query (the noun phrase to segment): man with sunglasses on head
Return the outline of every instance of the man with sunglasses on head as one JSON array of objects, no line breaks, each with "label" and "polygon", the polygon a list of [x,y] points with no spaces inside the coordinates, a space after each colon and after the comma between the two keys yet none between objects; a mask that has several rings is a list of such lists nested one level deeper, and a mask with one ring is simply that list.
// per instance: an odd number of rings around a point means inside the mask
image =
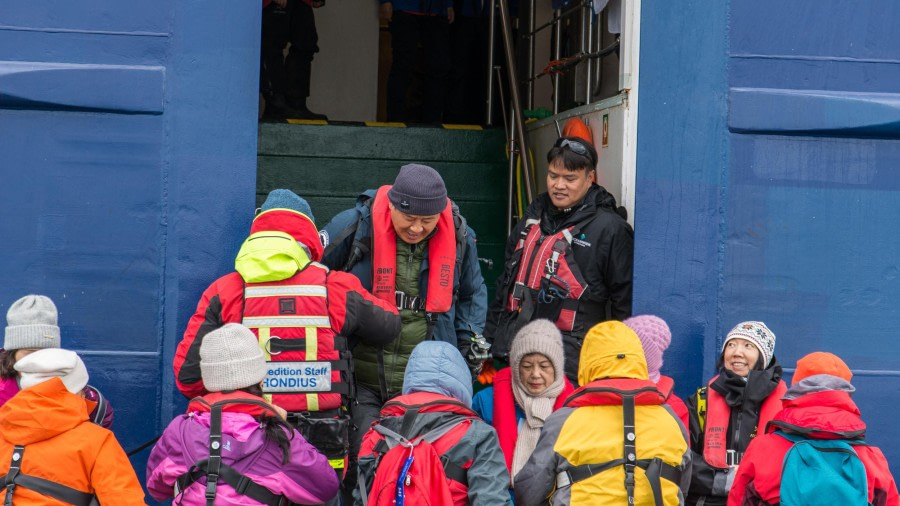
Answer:
[{"label": "man with sunglasses on head", "polygon": [[585,333],[597,323],[610,319],[623,320],[632,314],[633,230],[627,222],[625,209],[618,207],[612,194],[594,181],[598,155],[590,140],[590,129],[575,117],[569,124],[547,155],[547,192],[541,194],[530,204],[523,217],[513,229],[507,241],[504,270],[498,280],[497,296],[490,306],[485,335],[492,344],[493,357],[507,362],[511,340],[522,326],[535,319],[544,318],[553,321],[563,334],[566,376],[576,384],[580,350]]}]

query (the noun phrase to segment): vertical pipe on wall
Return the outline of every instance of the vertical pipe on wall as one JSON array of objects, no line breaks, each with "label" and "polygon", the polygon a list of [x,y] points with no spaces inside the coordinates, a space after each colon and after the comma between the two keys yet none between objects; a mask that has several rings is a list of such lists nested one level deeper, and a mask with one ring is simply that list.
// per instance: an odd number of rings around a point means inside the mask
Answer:
[{"label": "vertical pipe on wall", "polygon": [[533,78],[535,73],[535,50],[537,33],[535,33],[536,23],[536,0],[529,0],[528,28],[529,38],[528,53],[527,76],[527,97],[526,108],[531,110],[534,106],[534,82]]},{"label": "vertical pipe on wall", "polygon": [[[594,18],[592,8],[592,2],[586,2],[582,11],[583,21],[582,27],[585,27],[586,41],[587,53],[593,52],[593,36]],[[593,62],[592,58],[585,58],[585,104],[590,104],[592,99],[592,86],[593,82],[592,78]]]},{"label": "vertical pipe on wall", "polygon": [[[553,14],[554,20],[554,24],[553,28],[554,32],[554,42],[553,61],[559,61],[561,53],[561,18],[560,20],[561,9],[556,9]],[[559,113],[559,106],[560,102],[559,93],[560,77],[559,73],[554,73],[553,78],[553,111],[554,115]]]},{"label": "vertical pipe on wall", "polygon": [[513,53],[511,37],[511,22],[507,7],[507,0],[498,0],[505,57],[507,65],[507,74],[512,105],[515,128],[515,135],[518,140],[518,150],[521,155],[520,161],[523,172],[523,178],[525,185],[526,199],[530,202],[533,198],[531,179],[532,170],[524,133],[522,107],[520,96],[519,84],[517,80],[517,68]]},{"label": "vertical pipe on wall", "polygon": [[487,68],[485,115],[485,125],[489,126],[493,126],[493,104],[494,82],[494,66],[496,13],[497,6],[494,0],[486,0],[491,2],[489,17]]}]

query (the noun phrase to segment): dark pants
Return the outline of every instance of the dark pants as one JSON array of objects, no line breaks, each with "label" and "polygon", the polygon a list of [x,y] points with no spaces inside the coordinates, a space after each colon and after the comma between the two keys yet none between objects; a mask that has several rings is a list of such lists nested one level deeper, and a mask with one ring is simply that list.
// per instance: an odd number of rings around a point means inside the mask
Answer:
[{"label": "dark pants", "polygon": [[400,11],[394,11],[390,26],[392,38],[392,63],[387,85],[387,121],[410,121],[406,116],[406,98],[416,61],[419,43],[424,47],[424,69],[425,73],[421,122],[429,123],[441,123],[445,103],[450,57],[449,23],[446,17],[436,16],[415,15]]},{"label": "dark pants", "polygon": [[488,24],[485,19],[458,16],[450,27],[451,41],[451,68],[449,74],[449,85],[444,120],[450,123],[482,124],[485,112],[487,37],[486,31]]},{"label": "dark pants", "polygon": [[374,421],[379,418],[382,406],[391,398],[383,399],[379,393],[357,384],[356,389],[356,400],[353,404],[351,412],[352,422],[350,429],[350,455],[348,469],[341,490],[341,495],[345,505],[353,504],[352,493],[357,486],[357,459],[360,449],[362,440]]},{"label": "dark pants", "polygon": [[[273,3],[264,9],[262,15],[261,61],[260,88],[266,96],[279,95],[294,103],[304,103],[310,92],[311,64],[315,54],[318,50],[317,44],[318,40],[313,9],[301,0],[289,0],[286,8],[279,8]],[[289,41],[291,45],[286,59],[283,52]]]}]

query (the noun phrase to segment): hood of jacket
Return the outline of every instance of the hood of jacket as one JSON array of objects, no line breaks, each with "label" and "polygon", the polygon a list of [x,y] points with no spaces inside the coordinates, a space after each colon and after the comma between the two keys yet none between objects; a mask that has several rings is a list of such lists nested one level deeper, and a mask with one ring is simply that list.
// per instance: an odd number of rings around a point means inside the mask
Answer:
[{"label": "hood of jacket", "polygon": [[578,376],[579,384],[584,385],[599,379],[610,378],[623,378],[648,380],[648,372],[645,356],[639,338],[631,329],[621,322],[617,321],[607,321],[598,324],[591,328],[585,336],[580,356]]},{"label": "hood of jacket", "polygon": [[449,343],[441,341],[423,341],[414,348],[409,358],[404,377],[402,393],[406,395],[416,392],[430,392],[454,398],[460,401],[468,407],[472,406],[473,391],[471,378],[471,374],[459,350]]},{"label": "hood of jacket", "polygon": [[68,391],[63,383],[57,376],[34,386],[21,391],[0,408],[0,435],[9,442],[16,445],[26,445],[50,439],[83,423],[88,421],[88,406],[83,398]]},{"label": "hood of jacket", "polygon": [[260,282],[279,281],[290,277],[303,268],[311,261],[318,261],[322,258],[323,248],[315,224],[305,215],[294,210],[277,208],[265,211],[256,216],[251,227],[251,233],[241,246],[235,261],[235,270],[248,282]]},{"label": "hood of jacket", "polygon": [[775,416],[767,429],[768,433],[780,427],[822,438],[856,439],[865,435],[866,425],[861,418],[859,409],[850,397],[853,389],[849,382],[832,376],[816,375],[805,379],[790,388],[783,401],[783,409]]}]

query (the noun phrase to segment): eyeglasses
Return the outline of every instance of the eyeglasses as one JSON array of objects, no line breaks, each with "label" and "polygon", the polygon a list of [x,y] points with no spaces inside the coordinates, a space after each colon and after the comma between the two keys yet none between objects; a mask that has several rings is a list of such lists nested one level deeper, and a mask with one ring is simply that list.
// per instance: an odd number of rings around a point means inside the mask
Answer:
[{"label": "eyeglasses", "polygon": [[595,158],[586,146],[579,141],[565,138],[561,138],[556,142],[556,147],[563,148],[569,148],[574,153],[587,158],[593,163],[595,163]]}]

